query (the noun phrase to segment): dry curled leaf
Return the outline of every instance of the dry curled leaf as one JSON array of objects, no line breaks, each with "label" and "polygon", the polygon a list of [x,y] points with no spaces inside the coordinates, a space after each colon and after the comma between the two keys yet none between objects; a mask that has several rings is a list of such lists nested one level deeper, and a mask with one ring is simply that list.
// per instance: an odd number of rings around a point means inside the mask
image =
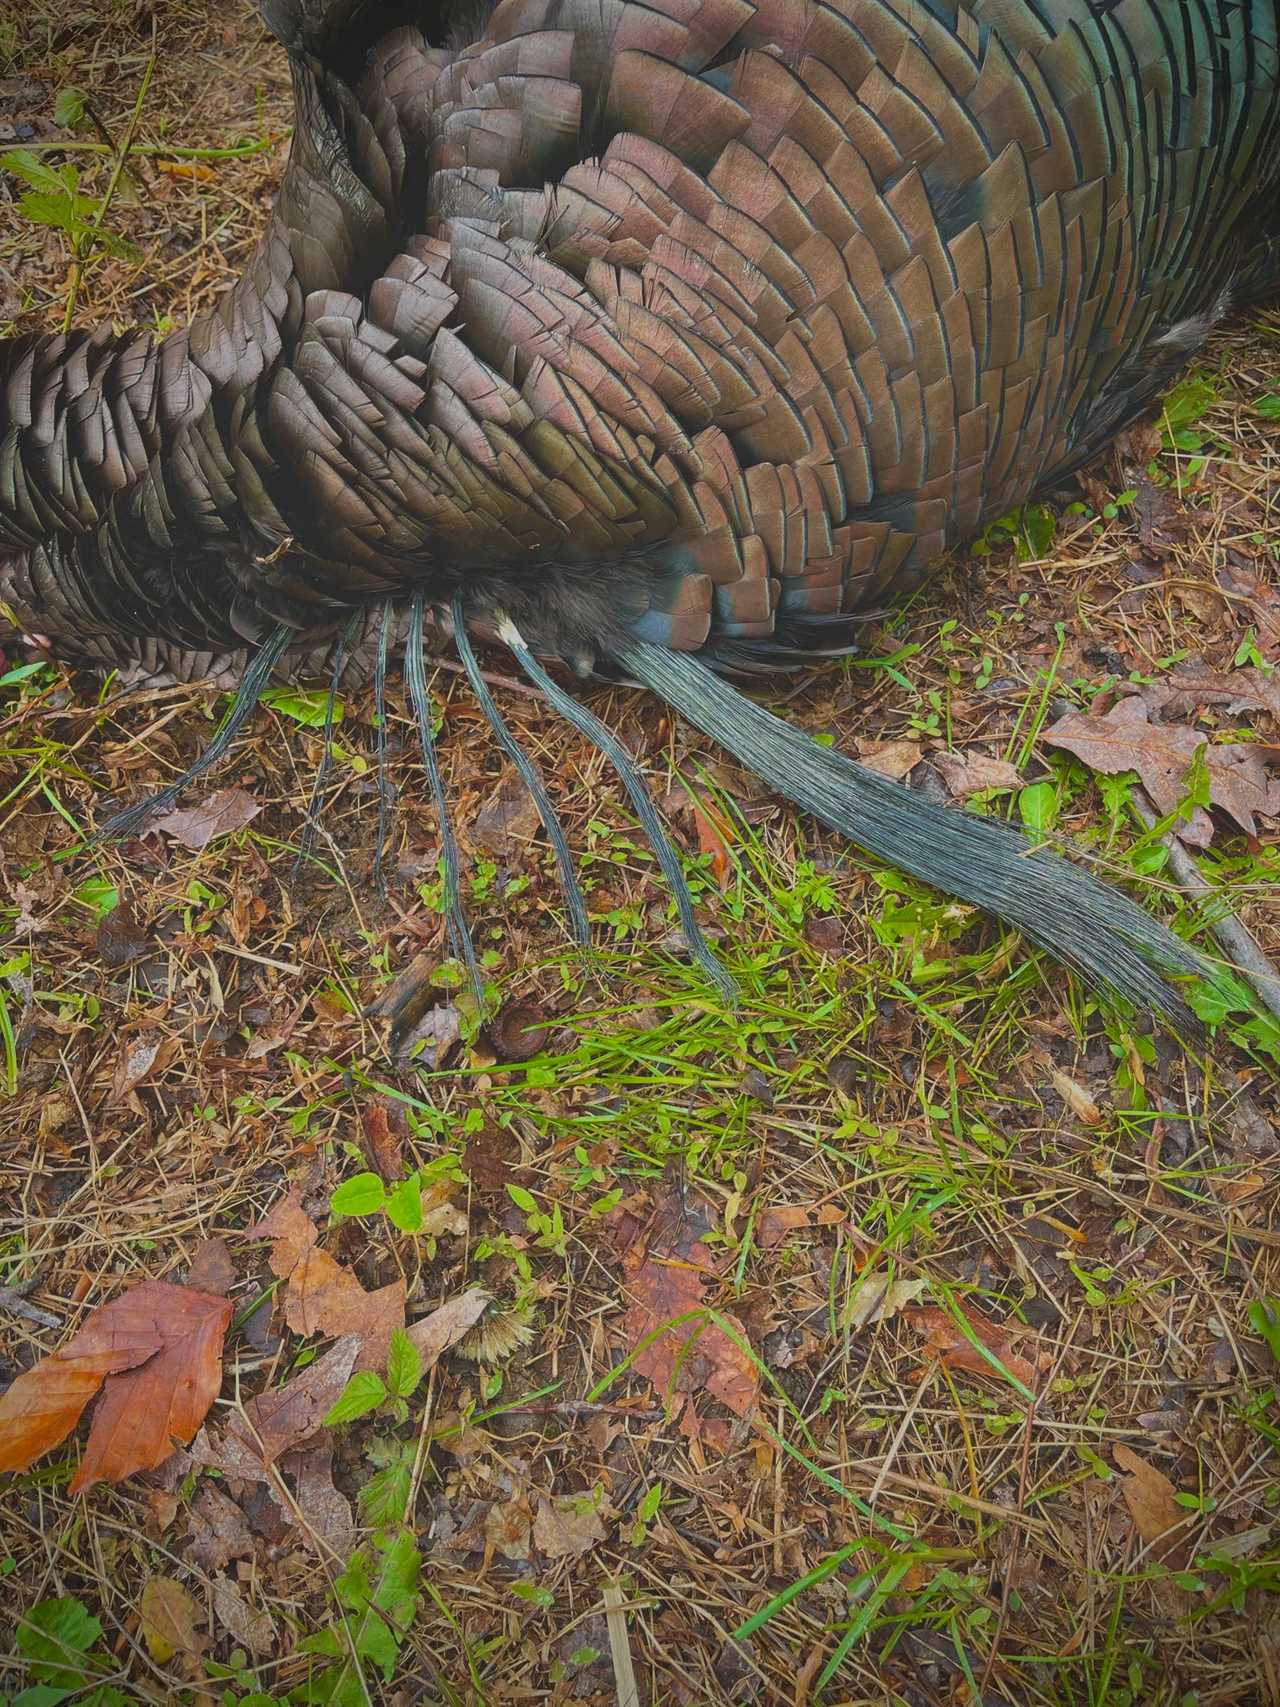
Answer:
[{"label": "dry curled leaf", "polygon": [[594,1494],[540,1500],[533,1525],[533,1539],[539,1550],[549,1558],[581,1556],[606,1538],[601,1499]]},{"label": "dry curled leaf", "polygon": [[729,849],[734,836],[732,827],[715,807],[690,789],[690,802],[699,852],[708,856],[711,871],[717,885],[722,891],[727,887],[732,869],[732,861]]},{"label": "dry curled leaf", "polygon": [[942,777],[953,798],[963,799],[986,790],[998,788],[1021,788],[1022,779],[1016,767],[1006,760],[996,759],[974,751],[938,752],[932,756],[932,763]]},{"label": "dry curled leaf", "polygon": [[1128,1473],[1121,1479],[1120,1490],[1138,1533],[1144,1543],[1156,1549],[1156,1557],[1167,1560],[1174,1544],[1160,1545],[1166,1536],[1184,1522],[1187,1515],[1175,1500],[1175,1489],[1169,1478],[1124,1443],[1117,1443],[1112,1450],[1116,1466]]},{"label": "dry curled leaf", "polygon": [[670,1196],[660,1202],[654,1220],[657,1236],[636,1239],[624,1255],[625,1312],[621,1331],[635,1370],[648,1378],[664,1403],[670,1405],[682,1432],[694,1440],[706,1440],[724,1450],[729,1444],[729,1429],[723,1419],[706,1414],[705,1399],[715,1400],[741,1418],[753,1414],[760,1386],[757,1365],[739,1342],[747,1339],[744,1327],[725,1311],[720,1315],[732,1334],[705,1314],[717,1276],[714,1258],[693,1227],[685,1206]]},{"label": "dry curled leaf", "polygon": [[[1118,701],[1104,717],[1070,713],[1042,733],[1046,742],[1071,752],[1092,768],[1107,775],[1135,771],[1159,812],[1166,816],[1176,811],[1184,798],[1191,763],[1202,749],[1209,780],[1209,799],[1250,835],[1256,833],[1256,814],[1273,815],[1280,811],[1280,783],[1269,776],[1259,752],[1247,745],[1207,745],[1203,735],[1183,725],[1152,725],[1145,702],[1133,695]],[[1177,830],[1182,839],[1203,847],[1212,835],[1212,824],[1200,813]]]},{"label": "dry curled leaf", "polygon": [[203,1622],[203,1611],[189,1590],[173,1578],[159,1576],[149,1578],[143,1586],[139,1606],[142,1633],[152,1659],[162,1665],[179,1652],[198,1657],[208,1645],[207,1639],[196,1627]]},{"label": "dry curled leaf", "polygon": [[372,1102],[361,1110],[362,1147],[371,1168],[388,1184],[401,1179],[406,1172],[400,1140],[392,1128],[392,1115],[387,1105],[381,1102]]},{"label": "dry curled leaf", "polygon": [[850,1328],[855,1330],[881,1321],[888,1321],[915,1302],[925,1288],[926,1280],[918,1277],[900,1277],[892,1279],[886,1274],[864,1274],[859,1279],[846,1319]]},{"label": "dry curled leaf", "polygon": [[261,807],[245,790],[234,787],[218,791],[191,807],[174,810],[152,820],[149,829],[159,831],[193,851],[200,851],[214,838],[243,828],[259,814]]},{"label": "dry curled leaf", "polygon": [[492,1301],[489,1293],[477,1287],[462,1293],[411,1325],[406,1332],[422,1360],[424,1373],[432,1368],[442,1354],[459,1342],[481,1317]]},{"label": "dry curled leaf", "polygon": [[[937,1307],[929,1306],[907,1310],[904,1318],[926,1335],[925,1353],[939,1357],[946,1367],[997,1377],[999,1372],[967,1335],[961,1325],[949,1311]],[[971,1307],[966,1307],[963,1314],[974,1336],[992,1355],[1009,1375],[1029,1388],[1036,1381],[1036,1366],[1015,1350],[1005,1329],[981,1315]]]},{"label": "dry curled leaf", "polygon": [[178,1040],[152,1031],[130,1039],[123,1040],[107,1101],[109,1105],[117,1105],[124,1102],[136,1088],[153,1076],[163,1071],[177,1052]]},{"label": "dry curled leaf", "polygon": [[288,1283],[285,1301],[285,1318],[291,1330],[303,1337],[315,1335],[334,1338],[356,1335],[362,1343],[357,1369],[382,1369],[385,1365],[392,1333],[404,1325],[405,1283],[401,1278],[373,1292],[367,1292],[354,1274],[317,1246],[318,1231],[303,1209],[295,1191],[288,1193],[248,1234],[253,1237],[270,1237],[273,1242],[269,1261],[274,1272]]},{"label": "dry curled leaf", "polygon": [[1104,1117],[1098,1103],[1085,1087],[1057,1068],[1050,1067],[1050,1077],[1054,1088],[1069,1110],[1084,1124],[1092,1127],[1101,1124]]},{"label": "dry curled leaf", "polygon": [[0,1470],[21,1470],[65,1439],[98,1389],[102,1387],[79,1470],[69,1486],[74,1494],[101,1480],[118,1481],[142,1469],[153,1468],[170,1454],[175,1439],[185,1444],[195,1435],[221,1385],[223,1340],[233,1307],[227,1299],[162,1281],[146,1281],[92,1313],[70,1343],[18,1377],[0,1399]]}]

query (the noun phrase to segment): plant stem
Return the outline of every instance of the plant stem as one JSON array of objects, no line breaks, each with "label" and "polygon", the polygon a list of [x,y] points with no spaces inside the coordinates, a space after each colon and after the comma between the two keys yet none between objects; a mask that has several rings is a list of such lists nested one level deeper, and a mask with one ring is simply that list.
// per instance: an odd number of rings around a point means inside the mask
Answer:
[{"label": "plant stem", "polygon": [[73,265],[63,324],[63,335],[70,334],[85,266],[91,251],[93,236],[100,231],[120,182],[133,143],[156,62],[154,48],[148,59],[132,114],[116,153],[108,183],[91,222],[92,229],[85,246],[77,252]]}]

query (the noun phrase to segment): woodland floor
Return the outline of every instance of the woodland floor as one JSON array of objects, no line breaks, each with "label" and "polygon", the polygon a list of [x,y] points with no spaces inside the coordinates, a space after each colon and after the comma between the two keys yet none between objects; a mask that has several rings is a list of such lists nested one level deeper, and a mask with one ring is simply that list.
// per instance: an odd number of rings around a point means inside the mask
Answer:
[{"label": "woodland floor", "polygon": [[[189,804],[226,789],[224,830],[199,849],[189,821],[120,848],[81,844],[109,808],[178,773],[226,703],[209,688],[115,693],[10,649],[0,685],[0,1388],[147,1280],[194,1281],[235,1305],[201,1456],[71,1495],[85,1431],[0,1487],[0,1577],[19,1623],[0,1639],[0,1695],[35,1702],[474,1702],[1191,1704],[1280,1703],[1280,1416],[1276,1415],[1280,1141],[1266,1024],[1202,1060],[1084,996],[1055,966],[985,920],[861,859],[802,820],[643,696],[594,689],[588,697],[648,770],[744,999],[728,1013],[673,946],[671,911],[617,784],[594,752],[523,692],[495,691],[549,781],[579,856],[611,981],[586,974],[566,947],[550,855],[457,674],[437,672],[442,759],[464,849],[468,908],[501,1011],[479,1031],[446,961],[429,805],[398,683],[388,739],[399,804],[386,900],[368,878],[376,818],[369,694],[344,691],[321,840],[292,875],[322,741],[315,695],[279,695]],[[1254,834],[1215,807],[1194,856],[1274,957],[1280,954],[1274,770],[1280,659],[1280,311],[1222,335],[1167,415],[1088,473],[1075,511],[1029,517],[1029,562],[1006,532],[868,635],[865,657],[805,674],[777,691],[790,718],[925,788],[1072,839],[1189,932],[1199,919],[1140,820],[1133,773],[1101,778],[1043,737],[1067,713],[1129,708],[1123,747],[1154,793],[1194,794],[1185,737],[1253,740]],[[124,176],[102,223],[137,247],[72,275],[67,235],[4,206],[0,219],[0,320],[53,328],[74,288],[76,320],[169,324],[201,306],[246,257],[282,162],[288,111],[284,65],[247,10],[39,0],[0,24],[0,145],[77,169],[76,193],[99,198],[140,88],[157,55]],[[225,1470],[227,1429],[329,1343],[400,1307],[400,1283],[413,1321],[483,1285],[498,1315],[438,1361],[406,1402],[303,1434],[258,1478]],[[365,1007],[416,958],[423,993],[395,1048]],[[292,1249],[246,1231],[293,1189]],[[331,1260],[311,1291],[290,1263],[313,1236]]]}]

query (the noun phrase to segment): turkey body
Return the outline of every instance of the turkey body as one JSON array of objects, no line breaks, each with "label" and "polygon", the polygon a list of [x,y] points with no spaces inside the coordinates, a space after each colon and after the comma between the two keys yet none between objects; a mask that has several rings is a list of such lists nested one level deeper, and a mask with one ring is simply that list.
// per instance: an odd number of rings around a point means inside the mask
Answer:
[{"label": "turkey body", "polygon": [[318,0],[270,0],[265,13],[290,50],[299,120],[285,182],[254,260],[222,303],[167,340],[94,333],[0,342],[0,591],[22,622],[69,655],[187,678],[243,668],[246,647],[280,633],[272,664],[319,669],[341,628],[351,657],[385,603],[409,600],[577,667],[647,680],[708,729],[725,719],[713,672],[757,669],[855,646],[860,614],[914,583],[949,548],[1081,463],[1159,392],[1226,309],[1280,281],[1280,0],[509,0],[463,16]]}]

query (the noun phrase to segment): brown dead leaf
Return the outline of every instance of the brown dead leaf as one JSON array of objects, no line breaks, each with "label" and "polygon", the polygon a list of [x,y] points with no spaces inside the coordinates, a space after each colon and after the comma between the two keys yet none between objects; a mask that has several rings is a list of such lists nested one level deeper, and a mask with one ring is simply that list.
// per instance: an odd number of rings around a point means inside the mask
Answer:
[{"label": "brown dead leaf", "polygon": [[191,1538],[185,1550],[185,1557],[192,1566],[211,1575],[221,1569],[232,1559],[253,1557],[253,1540],[243,1513],[238,1505],[206,1478],[201,1484],[188,1511]]},{"label": "brown dead leaf", "polygon": [[579,1496],[541,1499],[533,1526],[533,1539],[539,1550],[549,1558],[581,1556],[607,1537],[602,1515],[602,1499],[592,1493]]},{"label": "brown dead leaf", "polygon": [[282,1467],[293,1480],[296,1505],[304,1521],[305,1528],[328,1548],[334,1557],[345,1560],[351,1555],[355,1538],[355,1522],[350,1502],[334,1485],[332,1468],[334,1441],[331,1431],[324,1431],[305,1448],[294,1450],[282,1460]]},{"label": "brown dead leaf", "polygon": [[1241,627],[1250,622],[1257,630],[1260,649],[1264,657],[1271,661],[1280,651],[1280,589],[1270,577],[1255,575],[1245,569],[1226,563],[1215,571],[1216,582]]},{"label": "brown dead leaf", "polygon": [[758,1215],[755,1226],[755,1236],[762,1249],[769,1250],[782,1243],[790,1232],[799,1229],[808,1229],[810,1225],[810,1207],[802,1205],[778,1205],[765,1208]]},{"label": "brown dead leaf", "polygon": [[178,1039],[152,1031],[130,1039],[123,1040],[107,1101],[112,1106],[122,1104],[135,1089],[152,1076],[163,1071],[177,1052]]},{"label": "brown dead leaf", "polygon": [[317,1246],[318,1231],[304,1211],[296,1192],[291,1192],[248,1232],[250,1237],[270,1237],[273,1242],[269,1260],[273,1271],[288,1282],[284,1316],[289,1327],[302,1337],[318,1336],[336,1338],[355,1335],[362,1341],[357,1369],[384,1369],[392,1333],[404,1325],[405,1282],[402,1278],[373,1292],[367,1292],[353,1273]]},{"label": "brown dead leaf", "polygon": [[21,1470],[65,1440],[99,1386],[103,1387],[79,1470],[69,1486],[74,1494],[101,1480],[118,1481],[142,1469],[153,1468],[170,1454],[174,1439],[187,1443],[197,1431],[222,1382],[221,1351],[232,1308],[228,1300],[163,1281],[146,1281],[93,1312],[69,1344],[17,1378],[0,1399],[0,1469]]},{"label": "brown dead leaf", "polygon": [[95,946],[99,957],[106,966],[113,968],[125,966],[149,953],[155,945],[139,924],[131,909],[124,903],[103,915],[95,931]]},{"label": "brown dead leaf", "polygon": [[362,1340],[356,1369],[385,1369],[392,1332],[404,1326],[405,1284],[403,1277],[373,1292],[366,1292],[353,1274],[320,1249],[309,1250],[291,1272],[284,1316],[289,1327],[302,1337],[338,1338],[353,1334]]},{"label": "brown dead leaf", "polygon": [[174,810],[153,820],[149,828],[163,833],[193,851],[200,851],[214,838],[243,828],[259,814],[261,807],[245,790],[234,787],[218,791],[192,807]]},{"label": "brown dead leaf", "polygon": [[1243,711],[1266,710],[1280,717],[1280,677],[1252,668],[1218,672],[1194,663],[1183,663],[1169,675],[1144,686],[1140,696],[1152,710],[1158,710],[1165,721],[1191,716],[1206,708],[1221,707],[1233,716]]},{"label": "brown dead leaf", "polygon": [[530,1060],[546,1048],[551,1038],[551,1030],[545,1013],[534,1003],[517,1001],[505,1004],[486,1026],[486,1035],[499,1061],[522,1062]]},{"label": "brown dead leaf", "polygon": [[245,1049],[245,1059],[251,1061],[264,1059],[277,1049],[282,1047],[290,1041],[306,1009],[308,999],[304,997],[280,1017],[258,1030],[250,1037]]},{"label": "brown dead leaf", "polygon": [[354,1335],[336,1342],[325,1354],[279,1388],[270,1389],[245,1403],[242,1416],[234,1413],[223,1431],[202,1430],[191,1445],[191,1456],[198,1463],[230,1476],[254,1481],[270,1481],[270,1468],[281,1456],[313,1437],[322,1427],[323,1419],[344,1389],[356,1363],[361,1341]]},{"label": "brown dead leaf", "polygon": [[151,1577],[144,1583],[139,1604],[141,1631],[152,1659],[163,1665],[179,1652],[199,1657],[208,1645],[207,1639],[196,1627],[203,1622],[203,1611],[188,1589],[172,1577]]},{"label": "brown dead leaf", "polygon": [[[1202,734],[1182,725],[1152,725],[1146,704],[1135,695],[1122,699],[1103,717],[1070,713],[1042,733],[1048,743],[1071,752],[1096,771],[1111,775],[1135,770],[1160,814],[1174,813],[1184,797],[1189,767],[1203,747],[1211,800],[1248,834],[1256,834],[1256,814],[1271,816],[1280,812],[1280,782],[1269,776],[1258,752],[1247,745],[1207,745]],[[1206,846],[1212,834],[1212,824],[1202,812],[1177,830],[1182,840]]]},{"label": "brown dead leaf", "polygon": [[1117,1443],[1113,1448],[1113,1458],[1117,1466],[1126,1473],[1120,1484],[1121,1492],[1139,1535],[1145,1545],[1153,1547],[1157,1557],[1168,1563],[1170,1553],[1176,1549],[1177,1542],[1162,1542],[1163,1538],[1185,1521],[1187,1515],[1174,1499],[1175,1489],[1169,1478],[1124,1443]]},{"label": "brown dead leaf", "polygon": [[849,1326],[855,1330],[882,1321],[888,1321],[914,1303],[926,1286],[924,1278],[900,1277],[892,1279],[886,1274],[864,1275],[860,1277],[847,1318]]},{"label": "brown dead leaf", "polygon": [[962,799],[986,790],[998,788],[1020,788],[1023,780],[1016,767],[1007,761],[989,757],[981,753],[969,751],[938,752],[932,755],[932,763],[942,777],[953,798]]},{"label": "brown dead leaf", "polygon": [[[705,1440],[723,1450],[729,1445],[729,1429],[722,1419],[707,1416],[699,1398],[715,1400],[742,1418],[754,1412],[760,1381],[755,1363],[722,1327],[705,1316],[708,1289],[718,1277],[710,1249],[701,1240],[684,1205],[670,1195],[657,1203],[650,1236],[636,1238],[625,1253],[623,1267],[626,1308],[622,1324],[623,1341],[634,1354],[631,1367],[648,1378],[665,1404],[670,1404],[682,1432],[693,1440]],[[748,1338],[742,1324],[726,1312],[722,1317],[743,1341]]]},{"label": "brown dead leaf", "polygon": [[442,1354],[457,1343],[480,1319],[491,1302],[491,1294],[476,1286],[450,1300],[407,1328],[407,1335],[422,1359],[425,1373],[431,1369]]},{"label": "brown dead leaf", "polygon": [[269,1612],[251,1607],[236,1584],[227,1577],[214,1577],[211,1593],[214,1615],[218,1623],[239,1643],[252,1653],[261,1656],[271,1654],[278,1646],[278,1630]]},{"label": "brown dead leaf", "polygon": [[359,1336],[352,1335],[335,1342],[328,1352],[282,1386],[259,1395],[243,1406],[249,1430],[236,1418],[228,1429],[242,1440],[251,1440],[255,1449],[269,1462],[313,1436],[321,1428],[324,1417],[340,1395],[356,1367],[361,1346]]},{"label": "brown dead leaf", "polygon": [[378,1173],[385,1183],[391,1183],[403,1177],[405,1172],[404,1160],[400,1140],[392,1131],[391,1113],[383,1102],[372,1102],[361,1110],[362,1147],[372,1170]]},{"label": "brown dead leaf", "polygon": [[193,1250],[187,1273],[187,1285],[193,1289],[223,1297],[227,1296],[237,1277],[226,1241],[220,1238],[210,1238],[203,1241]]},{"label": "brown dead leaf", "polygon": [[881,741],[868,740],[858,743],[859,761],[864,767],[892,780],[901,781],[920,763],[923,753],[921,745],[914,740],[893,739]]},{"label": "brown dead leaf", "polygon": [[536,805],[519,776],[512,772],[504,777],[473,820],[470,831],[471,840],[488,851],[503,856],[509,855],[519,846],[527,843],[538,833],[541,821]]},{"label": "brown dead leaf", "polygon": [[[926,1335],[925,1352],[930,1355],[939,1356],[946,1367],[999,1378],[998,1372],[964,1333],[960,1325],[948,1311],[937,1307],[929,1306],[906,1310],[903,1317]],[[1014,1349],[1004,1328],[994,1323],[971,1307],[966,1307],[964,1315],[974,1335],[992,1354],[1009,1374],[1030,1388],[1035,1383],[1038,1371],[1034,1365]]]}]

